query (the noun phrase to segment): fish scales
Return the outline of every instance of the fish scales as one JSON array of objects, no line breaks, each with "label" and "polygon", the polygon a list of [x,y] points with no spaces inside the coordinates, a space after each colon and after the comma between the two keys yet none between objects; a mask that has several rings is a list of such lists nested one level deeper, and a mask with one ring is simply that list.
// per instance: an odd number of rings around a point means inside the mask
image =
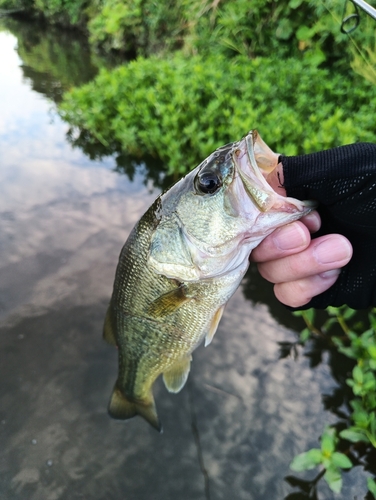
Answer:
[{"label": "fish scales", "polygon": [[113,292],[105,321],[104,338],[118,348],[118,376],[109,404],[109,414],[115,418],[127,419],[139,414],[160,432],[162,428],[158,418],[152,391],[153,382],[163,373],[164,382],[169,392],[179,392],[186,382],[189,373],[192,353],[205,337],[205,345],[211,343],[226,304],[237,288],[248,267],[250,251],[277,227],[297,219],[312,210],[312,203],[282,197],[273,191],[266,179],[276,166],[278,156],[270,150],[255,131],[251,132],[240,141],[220,148],[154,202],[133,229],[121,252],[116,273]]}]

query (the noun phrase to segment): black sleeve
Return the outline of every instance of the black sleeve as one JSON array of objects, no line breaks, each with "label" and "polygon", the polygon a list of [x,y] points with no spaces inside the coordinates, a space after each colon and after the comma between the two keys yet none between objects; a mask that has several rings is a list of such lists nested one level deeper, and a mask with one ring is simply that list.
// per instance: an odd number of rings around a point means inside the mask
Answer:
[{"label": "black sleeve", "polygon": [[356,310],[376,305],[376,144],[366,143],[359,143],[311,154],[293,157],[281,156],[284,175],[284,186],[288,196],[304,200],[318,200],[318,208],[322,221],[321,230],[312,237],[317,237],[325,234],[338,233],[347,237],[353,245],[353,258],[342,270],[335,284],[327,291],[313,298],[302,310],[310,307],[324,308],[330,305],[335,306],[346,304]]}]

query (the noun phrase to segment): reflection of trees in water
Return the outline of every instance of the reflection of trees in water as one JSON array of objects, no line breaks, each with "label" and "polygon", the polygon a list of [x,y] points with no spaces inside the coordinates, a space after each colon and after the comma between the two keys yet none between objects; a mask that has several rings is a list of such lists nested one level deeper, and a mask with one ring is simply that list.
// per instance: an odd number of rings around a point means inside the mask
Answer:
[{"label": "reflection of trees in water", "polygon": [[33,90],[47,96],[55,102],[60,102],[63,92],[74,86],[79,86],[93,79],[101,66],[111,66],[112,62],[110,57],[100,57],[91,51],[86,38],[77,32],[69,30],[63,30],[53,26],[48,26],[42,22],[18,19],[7,18],[4,22],[7,29],[16,37],[18,42],[17,51],[23,62],[21,67],[25,77],[31,82]]},{"label": "reflection of trees in water", "polygon": [[[79,32],[64,30],[35,21],[8,18],[4,21],[7,28],[17,38],[18,44],[17,51],[23,63],[21,67],[24,75],[30,82],[33,90],[46,96],[58,104],[61,100],[63,93],[74,86],[79,86],[93,79],[101,66],[114,66],[121,61],[112,54],[101,57],[91,51],[86,38]],[[129,155],[115,144],[106,146],[85,130],[74,131],[70,130],[67,135],[67,139],[74,147],[78,147],[92,160],[99,160],[107,156],[114,156],[116,161],[116,171],[123,173],[132,181],[136,172],[144,174],[145,184],[150,180],[154,186],[164,189],[170,186],[177,179],[164,175],[167,168],[160,160],[150,157],[143,157],[142,161],[138,158]]]},{"label": "reflection of trees in water", "polygon": [[154,186],[162,189],[166,189],[179,179],[170,175],[166,175],[167,166],[160,159],[154,158],[149,155],[143,155],[142,160],[121,150],[117,144],[109,145],[104,145],[89,132],[81,129],[79,130],[71,128],[67,134],[67,140],[74,147],[78,147],[92,160],[100,160],[107,156],[114,156],[116,163],[116,171],[127,176],[132,182],[136,173],[141,173],[144,177],[144,182],[145,186],[150,180]]}]

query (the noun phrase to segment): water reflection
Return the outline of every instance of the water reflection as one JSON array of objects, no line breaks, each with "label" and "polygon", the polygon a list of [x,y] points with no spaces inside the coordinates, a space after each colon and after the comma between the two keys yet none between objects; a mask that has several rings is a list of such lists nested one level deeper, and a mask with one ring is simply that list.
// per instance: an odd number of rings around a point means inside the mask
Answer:
[{"label": "water reflection", "polygon": [[[311,360],[301,354],[295,361],[290,357],[278,361],[281,342],[295,343],[297,321],[272,298],[272,294],[253,268],[227,308],[212,346],[195,353],[189,387],[177,395],[168,394],[158,381],[155,396],[165,432],[161,437],[140,418],[126,423],[111,421],[105,410],[116,373],[116,352],[101,341],[101,328],[120,248],[131,228],[159,191],[151,186],[167,183],[157,164],[140,165],[119,151],[116,158],[96,149],[83,137],[65,141],[67,129],[44,96],[60,99],[42,79],[58,79],[63,87],[74,82],[63,79],[65,67],[52,68],[54,62],[75,58],[71,44],[64,56],[48,59],[46,54],[55,42],[40,42],[23,53],[25,26],[11,28],[19,38],[17,56],[15,35],[0,31],[2,75],[0,91],[3,103],[0,125],[1,156],[0,183],[0,350],[3,354],[0,369],[0,444],[2,451],[0,497],[22,500],[94,498],[98,500],[227,499],[279,500],[290,495],[294,480],[285,481],[292,456],[316,445],[324,423],[335,422],[345,400],[338,388],[344,384],[346,367],[341,375],[336,360],[318,345],[311,348],[324,355],[322,363],[311,369]],[[365,496],[365,478],[356,470],[345,475],[344,500]],[[333,497],[321,481],[318,486],[320,500]],[[35,46],[43,52],[40,65],[34,63]],[[331,411],[325,413],[321,394],[334,394],[324,402]],[[33,69],[25,80],[25,66]],[[60,49],[64,51],[64,39],[59,37]],[[69,61],[73,68],[85,63]]]},{"label": "water reflection", "polygon": [[63,92],[74,86],[81,85],[91,80],[97,74],[100,67],[114,65],[119,61],[113,56],[104,57],[91,51],[86,38],[77,32],[65,31],[52,26],[48,27],[42,22],[36,22],[31,23],[21,18],[17,20],[11,18],[7,18],[2,21],[4,26],[17,37],[17,51],[21,59],[21,64],[23,75],[31,85],[32,89],[46,96],[56,102],[61,100]]},{"label": "water reflection", "polygon": [[110,156],[114,158],[116,166],[115,169],[118,173],[125,174],[132,182],[136,174],[141,174],[144,178],[146,183],[150,183],[157,188],[163,190],[169,187],[177,180],[176,176],[170,175],[166,175],[167,166],[159,159],[149,156],[143,157],[142,162],[137,158],[124,151],[109,147],[102,144],[91,135],[88,131],[84,130],[77,131],[76,129],[70,128],[66,135],[67,141],[71,144],[73,148],[77,148],[84,152],[91,160],[101,160]]}]

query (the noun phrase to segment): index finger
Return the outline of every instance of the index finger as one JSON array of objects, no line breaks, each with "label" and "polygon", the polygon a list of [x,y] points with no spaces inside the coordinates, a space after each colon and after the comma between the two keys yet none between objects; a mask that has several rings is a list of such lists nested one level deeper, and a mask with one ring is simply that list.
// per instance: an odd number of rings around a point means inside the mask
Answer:
[{"label": "index finger", "polygon": [[309,246],[311,239],[309,230],[302,222],[296,221],[277,229],[263,240],[252,252],[250,259],[255,262],[266,262],[288,256],[303,251]]}]

